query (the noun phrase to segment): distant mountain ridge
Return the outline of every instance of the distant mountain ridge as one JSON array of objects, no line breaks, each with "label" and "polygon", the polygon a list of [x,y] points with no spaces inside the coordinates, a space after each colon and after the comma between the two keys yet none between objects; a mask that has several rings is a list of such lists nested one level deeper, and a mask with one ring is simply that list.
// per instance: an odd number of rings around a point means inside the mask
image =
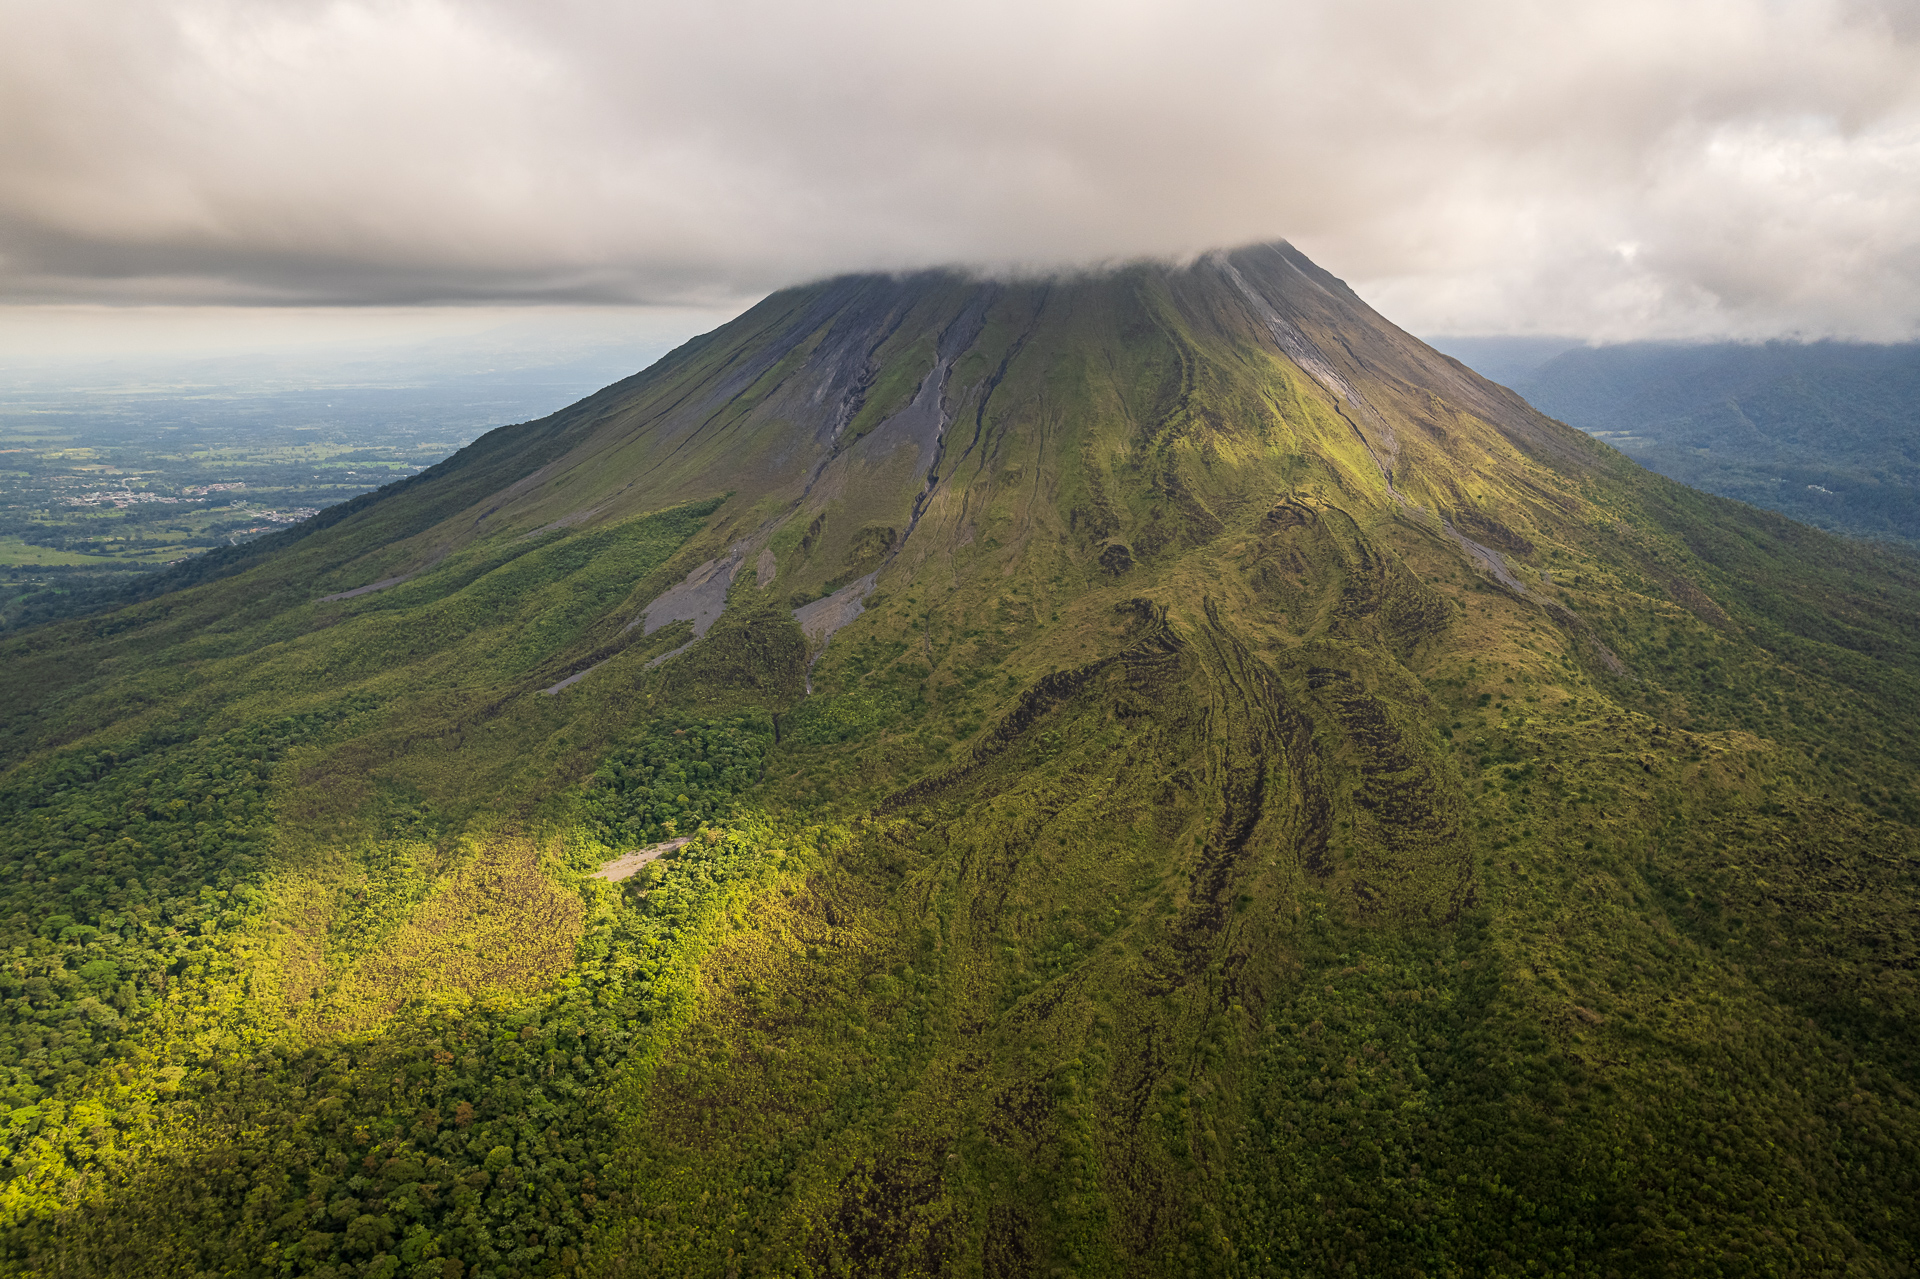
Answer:
[{"label": "distant mountain ridge", "polygon": [[1760,506],[1834,532],[1920,544],[1920,344],[1648,342],[1554,350],[1560,341],[1546,338],[1517,347],[1496,338],[1439,343],[1516,390],[1545,413],[1601,436],[1652,469],[1699,488]]},{"label": "distant mountain ridge", "polygon": [[187,589],[0,640],[0,1273],[495,1279],[523,1276],[851,1276],[1907,1273],[1920,1259],[1920,584],[1912,559],[1675,484],[1404,333],[1285,243],[1043,281],[860,274],[792,288],[556,415],[491,432],[435,467],[345,505]]}]

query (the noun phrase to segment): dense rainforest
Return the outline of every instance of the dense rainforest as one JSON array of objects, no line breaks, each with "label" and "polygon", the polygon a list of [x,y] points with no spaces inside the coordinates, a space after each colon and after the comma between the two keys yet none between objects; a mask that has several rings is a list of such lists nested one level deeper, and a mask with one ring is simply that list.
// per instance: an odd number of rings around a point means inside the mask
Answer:
[{"label": "dense rainforest", "polygon": [[859,276],[789,290],[560,415],[490,433],[442,463],[202,569],[171,592],[0,640],[0,1089],[0,1273],[466,1279],[575,1275],[1908,1275],[1920,1260],[1920,790],[1920,570],[1903,552],[1849,542],[1656,476],[1402,333],[1286,244],[1051,281]]}]

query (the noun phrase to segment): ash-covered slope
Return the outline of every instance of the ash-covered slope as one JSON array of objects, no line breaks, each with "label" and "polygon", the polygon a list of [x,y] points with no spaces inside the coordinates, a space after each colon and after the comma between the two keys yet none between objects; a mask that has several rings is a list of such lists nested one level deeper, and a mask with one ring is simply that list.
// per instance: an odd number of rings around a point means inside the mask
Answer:
[{"label": "ash-covered slope", "polygon": [[[44,1271],[439,1274],[1747,1273],[1767,1259],[1807,1272],[1901,1273],[1916,1251],[1915,711],[1920,702],[1920,586],[1907,563],[1670,484],[1406,336],[1284,244],[1048,282],[857,276],[784,292],[645,372],[547,421],[504,430],[235,577],[5,646],[15,1086],[20,1128],[3,1197],[15,1262]],[[698,831],[622,888],[589,872]]]}]

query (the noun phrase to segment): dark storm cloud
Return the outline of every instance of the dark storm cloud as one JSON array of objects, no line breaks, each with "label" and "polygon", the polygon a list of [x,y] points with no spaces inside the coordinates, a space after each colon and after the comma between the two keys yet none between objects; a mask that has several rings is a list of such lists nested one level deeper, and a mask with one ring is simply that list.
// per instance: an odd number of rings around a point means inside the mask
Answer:
[{"label": "dark storm cloud", "polygon": [[1066,2],[625,4],[467,0],[67,0],[0,0],[0,283],[12,299],[175,302],[649,301],[729,298],[832,271],[945,263],[1029,270],[1289,236],[1400,320],[1430,331],[1548,330],[1607,336],[1792,332],[1909,337],[1920,322],[1920,25],[1915,6],[1785,0],[1415,3]]}]

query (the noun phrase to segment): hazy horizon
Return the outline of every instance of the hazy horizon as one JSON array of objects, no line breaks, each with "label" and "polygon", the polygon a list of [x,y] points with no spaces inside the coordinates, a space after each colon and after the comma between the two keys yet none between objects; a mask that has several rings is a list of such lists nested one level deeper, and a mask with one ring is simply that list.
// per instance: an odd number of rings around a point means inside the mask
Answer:
[{"label": "hazy horizon", "polygon": [[[511,389],[537,399],[540,387],[559,391],[549,412],[641,371],[676,347],[727,322],[760,300],[749,298],[719,307],[335,307],[321,308],[0,306],[0,405],[46,396],[108,395],[122,398],[176,394],[264,394],[336,388],[415,390]],[[1612,342],[1570,334],[1429,331],[1413,335],[1499,383],[1569,350],[1649,341],[1682,344],[1855,341],[1844,338],[1749,337],[1625,338]]]}]

